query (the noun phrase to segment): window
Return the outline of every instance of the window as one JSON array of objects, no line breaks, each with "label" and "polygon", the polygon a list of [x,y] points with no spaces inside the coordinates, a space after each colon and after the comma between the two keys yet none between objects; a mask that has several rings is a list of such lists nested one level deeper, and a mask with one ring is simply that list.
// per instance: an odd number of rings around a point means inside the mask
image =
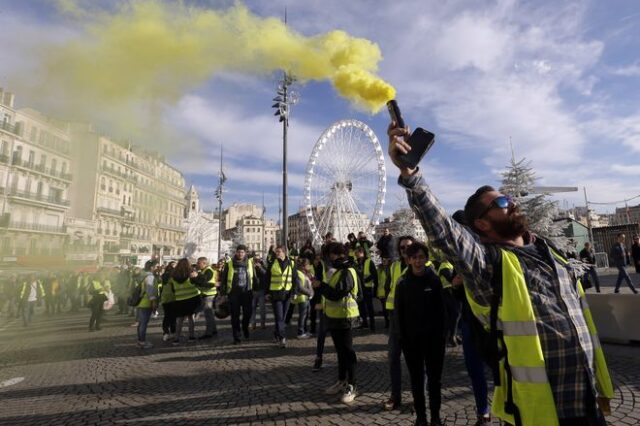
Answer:
[{"label": "window", "polygon": [[[66,162],[62,162],[61,169],[61,174],[66,174],[67,168],[67,164]],[[53,164],[52,167],[53,169]]]},{"label": "window", "polygon": [[30,137],[29,137],[31,142],[35,142],[37,138],[37,133],[38,131],[36,127],[34,126],[32,126],[30,130]]},{"label": "window", "polygon": [[104,177],[101,177],[100,182],[100,188],[103,192],[104,191],[106,190],[106,185],[105,183],[106,181]]},{"label": "window", "polygon": [[43,183],[42,182],[38,182],[37,185],[37,195],[42,195],[43,185]]},{"label": "window", "polygon": [[55,174],[56,172],[57,166],[57,162],[55,158],[52,158],[51,163],[51,169],[50,167],[51,173]]},{"label": "window", "polygon": [[0,150],[0,154],[3,155],[7,155],[8,153],[8,142],[3,140],[1,144]]},{"label": "window", "polygon": [[40,161],[40,166],[44,168],[46,165],[47,156],[45,154],[41,154]]},{"label": "window", "polygon": [[33,166],[35,162],[35,152],[31,150],[29,152],[28,163],[30,167],[34,167]]}]

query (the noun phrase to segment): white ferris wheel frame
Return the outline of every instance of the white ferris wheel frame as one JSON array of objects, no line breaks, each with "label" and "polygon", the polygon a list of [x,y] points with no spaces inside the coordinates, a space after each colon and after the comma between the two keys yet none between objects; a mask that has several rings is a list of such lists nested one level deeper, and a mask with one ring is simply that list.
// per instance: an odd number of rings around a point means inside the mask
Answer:
[{"label": "white ferris wheel frame", "polygon": [[[335,136],[337,132],[346,128],[352,128],[363,133],[366,137],[361,139],[373,146],[373,152],[365,160],[372,159],[362,165],[369,164],[375,160],[377,168],[377,188],[375,196],[376,200],[373,211],[360,212],[358,206],[351,197],[348,203],[344,203],[343,207],[350,208],[352,213],[360,213],[368,215],[368,227],[363,230],[367,235],[372,236],[375,228],[383,214],[383,207],[385,203],[386,185],[386,170],[383,151],[378,139],[372,129],[364,123],[357,120],[349,119],[337,121],[325,130],[316,142],[309,158],[306,170],[304,186],[304,201],[306,218],[315,244],[321,244],[323,238],[321,224],[317,223],[317,210],[312,199],[312,190],[316,173],[317,160],[326,144]],[[347,225],[351,233],[361,230]],[[353,158],[355,168],[359,159]],[[337,213],[340,214],[340,210],[336,209]],[[344,173],[345,169],[340,171]],[[339,206],[331,206],[335,208]]]}]

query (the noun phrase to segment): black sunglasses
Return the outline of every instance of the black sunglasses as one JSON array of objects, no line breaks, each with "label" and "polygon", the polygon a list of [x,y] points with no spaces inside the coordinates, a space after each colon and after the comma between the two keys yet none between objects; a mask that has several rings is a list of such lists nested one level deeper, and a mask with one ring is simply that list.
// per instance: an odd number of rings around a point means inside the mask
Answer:
[{"label": "black sunglasses", "polygon": [[494,198],[478,217],[480,219],[489,212],[492,208],[496,207],[502,209],[508,208],[510,204],[514,204],[514,200],[510,196],[502,195]]}]

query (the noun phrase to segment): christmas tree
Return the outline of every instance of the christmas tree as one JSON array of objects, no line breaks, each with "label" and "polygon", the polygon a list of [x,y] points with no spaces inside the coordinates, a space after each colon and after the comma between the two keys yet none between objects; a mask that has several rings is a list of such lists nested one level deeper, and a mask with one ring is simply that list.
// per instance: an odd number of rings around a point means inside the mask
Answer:
[{"label": "christmas tree", "polygon": [[537,178],[530,162],[524,158],[518,161],[512,156],[510,164],[502,175],[502,183],[501,192],[512,196],[529,221],[529,229],[534,233],[548,239],[561,250],[571,249],[568,238],[563,235],[563,222],[554,220],[558,213],[557,203],[548,199],[549,194],[535,194],[534,187]]}]

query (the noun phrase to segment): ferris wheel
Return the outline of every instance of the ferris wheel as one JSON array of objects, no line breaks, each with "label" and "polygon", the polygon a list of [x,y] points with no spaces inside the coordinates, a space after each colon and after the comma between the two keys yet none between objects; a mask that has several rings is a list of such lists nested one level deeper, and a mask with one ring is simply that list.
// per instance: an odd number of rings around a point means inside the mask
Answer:
[{"label": "ferris wheel", "polygon": [[323,132],[313,148],[306,170],[304,189],[304,200],[307,220],[315,245],[321,244],[325,234],[330,231],[338,241],[345,241],[348,234],[363,231],[368,235],[373,235],[374,228],[378,223],[382,214],[386,189],[386,172],[383,151],[375,134],[366,124],[356,120],[342,120],[333,124]]}]

